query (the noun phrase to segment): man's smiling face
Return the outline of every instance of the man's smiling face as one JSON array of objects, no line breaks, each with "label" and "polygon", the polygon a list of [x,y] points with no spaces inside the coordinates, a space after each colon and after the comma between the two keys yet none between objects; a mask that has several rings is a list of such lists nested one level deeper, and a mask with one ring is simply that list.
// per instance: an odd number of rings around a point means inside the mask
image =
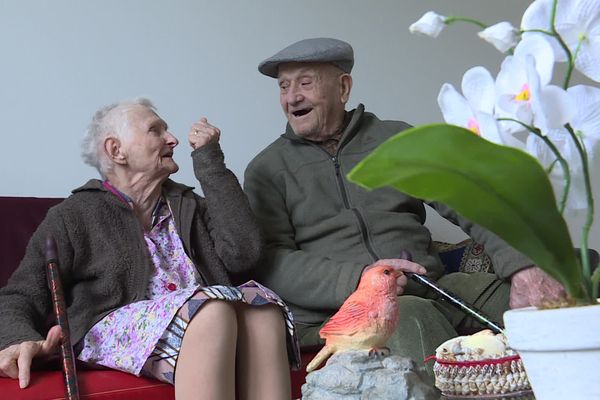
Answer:
[{"label": "man's smiling face", "polygon": [[312,140],[320,141],[331,137],[341,125],[343,121],[345,104],[347,100],[343,94],[340,83],[343,72],[333,65],[321,63],[285,63],[279,66],[278,79],[280,90],[280,103],[287,118],[296,135]]}]

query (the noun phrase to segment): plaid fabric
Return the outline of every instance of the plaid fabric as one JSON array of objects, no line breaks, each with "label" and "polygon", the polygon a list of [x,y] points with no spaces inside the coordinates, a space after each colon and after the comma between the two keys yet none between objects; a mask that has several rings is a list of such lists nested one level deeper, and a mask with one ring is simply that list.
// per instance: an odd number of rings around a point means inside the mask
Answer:
[{"label": "plaid fabric", "polygon": [[258,306],[269,304],[275,304],[280,307],[286,323],[288,357],[293,368],[298,370],[300,363],[300,354],[299,343],[295,329],[292,315],[287,306],[274,292],[254,281],[250,281],[237,287],[218,285],[201,288],[181,307],[159,340],[154,350],[143,366],[141,373],[159,380],[173,384],[176,363],[186,328],[191,320],[207,300],[214,299],[236,302],[242,302],[249,305]]}]

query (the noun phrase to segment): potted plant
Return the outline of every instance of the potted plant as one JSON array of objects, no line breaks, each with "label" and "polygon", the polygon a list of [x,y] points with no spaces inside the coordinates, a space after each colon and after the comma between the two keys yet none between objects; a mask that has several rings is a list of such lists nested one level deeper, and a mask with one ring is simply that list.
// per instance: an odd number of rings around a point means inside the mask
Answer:
[{"label": "potted plant", "polygon": [[[595,82],[600,82],[600,3],[596,0],[534,0],[525,12],[519,30],[507,21],[490,26],[469,18],[442,16],[430,11],[410,27],[411,31],[436,37],[444,27],[458,21],[472,22],[484,29],[478,35],[507,54],[495,79],[484,67],[471,68],[463,77],[461,94],[450,84],[442,85],[438,101],[446,123],[414,127],[398,134],[381,145],[350,172],[349,179],[369,189],[389,185],[413,196],[445,203],[467,218],[494,232],[564,286],[569,301],[554,309],[524,309],[508,311],[504,317],[509,342],[521,355],[537,399],[600,398],[597,368],[600,357],[600,306],[598,300],[600,268],[593,271],[588,252],[588,237],[594,218],[594,202],[592,194],[590,162],[600,141],[600,89],[595,85],[571,85],[572,74],[575,69]],[[563,214],[567,208],[586,208],[586,220],[581,232],[579,256],[575,251]],[[567,62],[566,72],[561,87],[551,84],[555,62]],[[576,356],[584,356],[572,366],[566,364]],[[591,374],[589,383],[584,380],[586,372]]]}]

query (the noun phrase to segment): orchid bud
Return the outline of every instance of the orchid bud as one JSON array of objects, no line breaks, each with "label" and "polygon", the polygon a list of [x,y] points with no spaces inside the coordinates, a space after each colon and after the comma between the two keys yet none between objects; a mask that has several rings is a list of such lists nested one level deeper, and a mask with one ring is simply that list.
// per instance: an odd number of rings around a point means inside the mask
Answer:
[{"label": "orchid bud", "polygon": [[484,40],[490,43],[500,51],[504,53],[517,45],[519,38],[519,32],[513,25],[508,22],[501,22],[487,28],[484,30],[478,33],[478,36]]},{"label": "orchid bud", "polygon": [[446,25],[445,22],[446,17],[438,14],[432,11],[427,11],[419,20],[412,24],[409,28],[410,32],[413,33],[420,34],[436,38]]}]

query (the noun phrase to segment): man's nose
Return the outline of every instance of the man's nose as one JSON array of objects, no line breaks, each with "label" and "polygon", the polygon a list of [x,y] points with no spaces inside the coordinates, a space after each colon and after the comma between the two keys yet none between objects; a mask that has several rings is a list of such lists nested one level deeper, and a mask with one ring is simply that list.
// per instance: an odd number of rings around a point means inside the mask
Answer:
[{"label": "man's nose", "polygon": [[289,105],[290,104],[295,104],[301,102],[304,98],[301,92],[294,86],[290,86],[290,87],[287,93],[287,97],[286,99]]}]

